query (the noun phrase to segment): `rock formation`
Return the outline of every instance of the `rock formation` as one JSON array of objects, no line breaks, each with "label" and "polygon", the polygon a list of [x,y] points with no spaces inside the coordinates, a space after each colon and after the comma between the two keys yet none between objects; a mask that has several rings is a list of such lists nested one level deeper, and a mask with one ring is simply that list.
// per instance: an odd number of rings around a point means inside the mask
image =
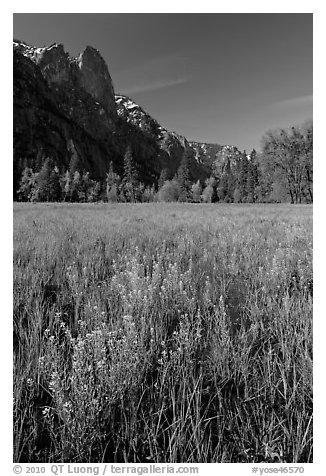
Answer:
[{"label": "rock formation", "polygon": [[61,170],[67,170],[72,159],[77,162],[80,169],[89,171],[95,179],[103,179],[112,161],[117,172],[122,172],[123,156],[130,145],[142,182],[150,184],[157,181],[161,171],[166,168],[168,178],[172,178],[185,155],[189,160],[191,178],[204,180],[210,173],[212,164],[221,146],[214,144],[189,143],[186,138],[163,127],[130,98],[120,95],[115,96],[113,83],[105,61],[97,50],[89,46],[76,58],[70,57],[61,43],[39,48],[14,40],[14,165],[15,187],[24,167],[29,166],[38,171],[46,157],[51,157]]}]

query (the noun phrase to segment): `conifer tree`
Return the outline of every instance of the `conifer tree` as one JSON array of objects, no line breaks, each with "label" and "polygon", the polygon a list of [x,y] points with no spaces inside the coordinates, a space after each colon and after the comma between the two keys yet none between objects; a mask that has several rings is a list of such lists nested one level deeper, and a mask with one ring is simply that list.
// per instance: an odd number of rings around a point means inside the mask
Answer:
[{"label": "conifer tree", "polygon": [[130,146],[128,146],[124,156],[124,169],[123,180],[132,184],[136,184],[138,180],[138,175],[134,165],[134,160],[132,154],[132,152]]},{"label": "conifer tree", "polygon": [[80,183],[77,191],[78,199],[79,202],[86,202],[87,200],[89,190],[92,185],[92,179],[91,181],[89,172],[85,171],[84,171],[82,175],[80,175]]},{"label": "conifer tree", "polygon": [[109,172],[106,175],[106,199],[110,202],[117,202],[119,197],[118,190],[121,180],[120,176],[116,173],[114,172],[113,163],[111,160],[109,168]]},{"label": "conifer tree", "polygon": [[37,174],[34,174],[32,169],[28,167],[25,167],[22,174],[19,184],[20,185],[18,190],[17,193],[18,196],[21,201],[31,201],[31,200],[33,196],[35,185],[35,175]]},{"label": "conifer tree", "polygon": [[67,170],[61,178],[61,181],[60,181],[62,193],[63,201],[70,201],[71,195],[71,187],[72,179],[69,170]]},{"label": "conifer tree", "polygon": [[179,167],[177,173],[176,177],[180,186],[181,190],[184,190],[189,189],[190,181],[190,180],[189,159],[186,153],[184,153]]},{"label": "conifer tree", "polygon": [[91,180],[87,191],[87,202],[96,202],[100,200],[101,189],[101,185],[100,182],[93,180]]},{"label": "conifer tree", "polygon": [[60,174],[59,170],[57,166],[54,166],[50,173],[49,182],[49,200],[52,201],[60,201],[61,199],[61,193],[60,178]]},{"label": "conifer tree", "polygon": [[186,202],[190,200],[191,196],[190,187],[191,189],[190,174],[190,169],[189,158],[186,151],[183,156],[179,167],[176,174],[175,179],[179,185],[180,190],[179,201]]},{"label": "conifer tree", "polygon": [[120,187],[121,198],[122,197],[124,201],[131,202],[135,202],[137,193],[136,189],[139,184],[137,172],[135,168],[131,149],[128,145],[126,152],[124,156],[124,173],[122,183]]},{"label": "conifer tree", "polygon": [[154,202],[156,194],[155,188],[153,184],[150,188],[150,186],[146,186],[143,193],[143,197],[142,201],[145,202]]},{"label": "conifer tree", "polygon": [[240,158],[240,175],[238,179],[238,186],[240,194],[240,198],[241,202],[246,202],[247,200],[247,190],[248,168],[248,160],[247,156],[246,151],[244,151]]},{"label": "conifer tree", "polygon": [[45,161],[41,169],[37,175],[36,178],[35,188],[33,198],[36,201],[46,202],[50,201],[51,192],[50,185],[50,178],[53,167],[52,160],[48,157]]},{"label": "conifer tree", "polygon": [[167,179],[167,169],[165,168],[161,170],[160,176],[158,182],[158,189],[161,189],[164,183]]},{"label": "conifer tree", "polygon": [[77,202],[80,200],[80,196],[79,194],[81,187],[82,178],[80,173],[77,169],[74,174],[73,174],[71,186],[71,199],[73,202]]}]

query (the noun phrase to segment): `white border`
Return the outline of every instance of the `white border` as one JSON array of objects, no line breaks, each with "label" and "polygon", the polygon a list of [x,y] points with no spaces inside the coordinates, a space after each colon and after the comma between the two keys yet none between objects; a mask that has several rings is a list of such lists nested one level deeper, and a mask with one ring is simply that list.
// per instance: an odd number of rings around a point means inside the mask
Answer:
[{"label": "white border", "polygon": [[[236,1],[218,4],[204,1],[192,5],[185,1],[145,2],[127,2],[109,3],[110,7],[108,12],[108,2],[91,2],[92,9],[83,7],[81,3],[64,2],[60,0],[55,2],[16,1],[9,5],[1,5],[1,70],[2,114],[1,131],[2,145],[1,149],[2,177],[0,190],[1,196],[2,235],[1,240],[1,294],[3,306],[2,319],[4,329],[1,333],[1,350],[2,388],[1,423],[2,437],[1,441],[3,474],[12,474],[12,414],[11,410],[12,390],[11,332],[12,328],[12,239],[12,119],[12,59],[13,13],[94,13],[98,12],[113,13],[169,12],[218,13],[314,13],[314,121],[315,125],[314,146],[314,163],[315,191],[314,214],[314,279],[315,283],[314,316],[314,406],[315,412],[314,434],[315,438],[314,453],[314,464],[305,465],[305,474],[319,475],[325,473],[324,441],[325,415],[325,356],[324,350],[326,312],[323,300],[325,260],[325,182],[326,178],[325,167],[326,157],[324,140],[326,123],[324,118],[326,113],[324,100],[325,78],[324,70],[325,58],[325,31],[326,20],[321,2],[311,1],[274,1],[270,4],[250,1]],[[241,474],[251,474],[251,465],[221,464],[217,466],[206,464],[205,474]],[[200,475],[204,473],[201,467]]]}]

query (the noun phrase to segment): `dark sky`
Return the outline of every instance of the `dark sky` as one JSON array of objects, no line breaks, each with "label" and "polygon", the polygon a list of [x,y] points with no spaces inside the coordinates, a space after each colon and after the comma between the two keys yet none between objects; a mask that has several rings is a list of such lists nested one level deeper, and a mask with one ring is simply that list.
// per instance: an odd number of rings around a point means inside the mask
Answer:
[{"label": "dark sky", "polygon": [[55,42],[64,44],[66,50],[74,57],[88,45],[97,48],[107,62],[116,93],[127,94],[168,129],[186,136],[188,140],[235,145],[249,152],[254,147],[259,150],[261,137],[267,130],[299,124],[312,116],[313,70],[313,14],[220,14],[216,13],[206,14],[74,14],[14,14],[14,37],[36,46],[44,46]]}]

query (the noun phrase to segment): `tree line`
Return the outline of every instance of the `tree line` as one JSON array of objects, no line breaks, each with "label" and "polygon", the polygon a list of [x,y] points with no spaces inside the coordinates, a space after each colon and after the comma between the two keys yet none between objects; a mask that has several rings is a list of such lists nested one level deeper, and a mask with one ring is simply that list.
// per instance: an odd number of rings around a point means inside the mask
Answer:
[{"label": "tree line", "polygon": [[34,171],[27,166],[23,171],[17,193],[20,201],[51,202],[55,201],[76,202],[95,202],[99,201],[116,202],[136,202],[171,201],[203,203],[221,202],[236,203],[273,202],[313,203],[313,124],[309,121],[302,125],[266,133],[262,140],[262,153],[258,153],[253,149],[250,155],[233,147],[224,147],[216,156],[211,168],[211,175],[203,182],[191,180],[189,156],[185,154],[174,177],[168,179],[168,171],[163,168],[157,183],[146,186],[140,179],[131,148],[127,147],[124,157],[123,170],[122,174],[117,173],[111,161],[108,173],[103,180],[94,180],[88,171],[80,171],[74,156],[68,170],[60,171],[51,158],[47,157],[39,171]]}]

